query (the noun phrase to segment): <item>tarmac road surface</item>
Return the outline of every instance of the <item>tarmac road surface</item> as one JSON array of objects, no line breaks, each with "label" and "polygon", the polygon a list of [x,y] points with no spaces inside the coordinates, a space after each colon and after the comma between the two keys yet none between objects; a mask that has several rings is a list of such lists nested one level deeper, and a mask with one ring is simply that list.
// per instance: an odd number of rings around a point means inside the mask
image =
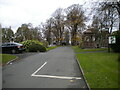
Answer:
[{"label": "tarmac road surface", "polygon": [[23,58],[20,60],[16,61],[9,65],[4,66],[3,69],[3,88],[84,88],[88,89],[88,88],[85,82],[78,64],[75,58],[74,51],[70,48],[72,47],[59,47],[57,48],[44,53],[38,53],[34,55],[28,56],[30,57]]}]

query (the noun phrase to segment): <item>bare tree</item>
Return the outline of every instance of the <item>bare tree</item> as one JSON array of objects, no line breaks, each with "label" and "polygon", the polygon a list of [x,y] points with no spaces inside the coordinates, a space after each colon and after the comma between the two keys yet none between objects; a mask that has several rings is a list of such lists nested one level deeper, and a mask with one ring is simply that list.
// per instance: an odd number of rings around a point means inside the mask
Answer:
[{"label": "bare tree", "polygon": [[[110,35],[112,33],[113,27],[118,27],[114,25],[117,23],[115,22],[120,23],[120,21],[118,21],[119,17],[120,17],[119,10],[115,8],[115,7],[119,6],[116,4],[119,2],[114,3],[116,2],[106,2],[108,1],[100,3],[100,12],[104,13],[103,14],[104,20],[103,22],[105,22],[104,26],[106,27],[104,28],[108,28]],[[118,26],[119,27],[120,29],[120,26]]]},{"label": "bare tree", "polygon": [[56,38],[57,44],[63,45],[62,44],[62,38],[64,30],[64,10],[62,8],[58,8],[53,14],[53,22],[52,31]]},{"label": "bare tree", "polygon": [[47,20],[45,25],[44,30],[45,30],[44,33],[46,39],[49,44],[49,46],[52,42],[52,18],[51,18]]},{"label": "bare tree", "polygon": [[107,29],[109,31],[110,35],[115,27],[116,28],[120,29],[120,2],[118,1],[114,2],[116,1],[110,2],[106,0],[103,2],[97,2],[96,4],[96,2],[94,3],[98,6],[96,7],[94,4],[93,9],[91,12],[95,11],[94,12],[93,14],[95,14],[95,16],[99,18],[99,21],[101,25],[101,29],[100,27],[101,31],[103,29]]},{"label": "bare tree", "polygon": [[72,45],[76,45],[77,44],[75,39],[76,39],[77,34],[78,30],[78,27],[84,27],[85,25],[85,23],[84,23],[86,19],[85,14],[84,16],[84,11],[82,10],[82,6],[81,6],[78,4],[74,4],[72,5],[66,9],[67,18],[66,22],[71,30],[71,35],[72,35],[71,39],[72,41]]}]

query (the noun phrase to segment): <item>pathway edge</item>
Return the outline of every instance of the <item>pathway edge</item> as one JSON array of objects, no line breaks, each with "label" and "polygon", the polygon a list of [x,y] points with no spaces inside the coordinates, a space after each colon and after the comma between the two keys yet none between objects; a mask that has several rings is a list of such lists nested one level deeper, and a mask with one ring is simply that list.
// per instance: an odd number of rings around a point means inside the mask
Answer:
[{"label": "pathway edge", "polygon": [[20,57],[16,56],[16,58],[11,60],[5,64],[7,65],[13,62],[14,61],[15,61]]},{"label": "pathway edge", "polygon": [[75,60],[77,61],[79,68],[81,71],[86,84],[89,90],[91,90],[89,85],[84,75],[83,69],[82,68],[77,58],[76,57],[75,55]]}]

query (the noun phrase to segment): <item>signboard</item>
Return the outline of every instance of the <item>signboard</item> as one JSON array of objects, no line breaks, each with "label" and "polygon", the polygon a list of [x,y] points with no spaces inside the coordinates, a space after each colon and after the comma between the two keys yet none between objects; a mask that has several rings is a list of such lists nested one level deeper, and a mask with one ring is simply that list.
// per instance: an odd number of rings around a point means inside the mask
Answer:
[{"label": "signboard", "polygon": [[116,37],[114,36],[109,36],[109,44],[115,44],[116,42]]}]

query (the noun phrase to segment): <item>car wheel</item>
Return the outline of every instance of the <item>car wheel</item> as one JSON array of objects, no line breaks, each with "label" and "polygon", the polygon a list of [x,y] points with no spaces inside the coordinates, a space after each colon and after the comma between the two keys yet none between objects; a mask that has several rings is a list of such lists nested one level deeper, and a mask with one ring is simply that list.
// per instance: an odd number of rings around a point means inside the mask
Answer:
[{"label": "car wheel", "polygon": [[13,54],[17,53],[16,52],[16,50],[14,49],[10,52]]}]

